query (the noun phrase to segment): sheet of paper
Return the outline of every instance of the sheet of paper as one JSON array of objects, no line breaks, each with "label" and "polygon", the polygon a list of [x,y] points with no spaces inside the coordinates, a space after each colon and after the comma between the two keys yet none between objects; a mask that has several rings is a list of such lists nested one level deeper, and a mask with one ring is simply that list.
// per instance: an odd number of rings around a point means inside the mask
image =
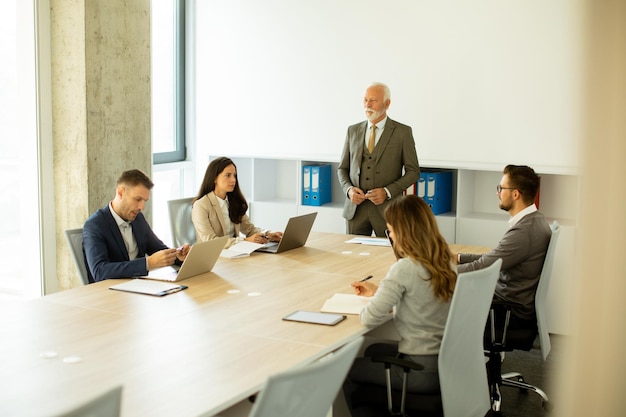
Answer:
[{"label": "sheet of paper", "polygon": [[322,312],[346,314],[360,314],[361,310],[365,307],[371,298],[369,297],[359,296],[355,294],[345,294],[337,293],[325,302],[321,309]]},{"label": "sheet of paper", "polygon": [[387,238],[362,237],[355,237],[345,242],[347,243],[351,243],[367,245],[376,246],[392,246]]},{"label": "sheet of paper", "polygon": [[220,256],[226,258],[236,258],[248,256],[253,252],[264,245],[252,242],[245,241],[241,241],[227,249],[223,249]]}]

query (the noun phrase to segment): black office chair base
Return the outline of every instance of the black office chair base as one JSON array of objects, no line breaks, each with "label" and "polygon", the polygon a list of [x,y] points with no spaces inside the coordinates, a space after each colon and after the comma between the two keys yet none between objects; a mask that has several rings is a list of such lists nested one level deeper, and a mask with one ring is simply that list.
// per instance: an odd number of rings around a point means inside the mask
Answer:
[{"label": "black office chair base", "polygon": [[547,395],[544,391],[537,387],[533,385],[529,384],[525,382],[523,377],[520,373],[516,372],[510,372],[502,375],[502,385],[504,386],[515,387],[521,390],[528,391],[532,391],[542,397],[542,406],[546,409],[546,404],[550,403]]},{"label": "black office chair base", "polygon": [[542,397],[542,407],[547,411],[551,411],[551,404],[547,395],[544,391],[539,388],[524,381],[523,375],[515,371],[510,373],[502,374],[501,379],[498,384],[494,384],[491,395],[492,403],[492,410],[496,412],[500,412],[501,400],[500,387],[503,386],[517,388],[524,392],[531,391]]}]

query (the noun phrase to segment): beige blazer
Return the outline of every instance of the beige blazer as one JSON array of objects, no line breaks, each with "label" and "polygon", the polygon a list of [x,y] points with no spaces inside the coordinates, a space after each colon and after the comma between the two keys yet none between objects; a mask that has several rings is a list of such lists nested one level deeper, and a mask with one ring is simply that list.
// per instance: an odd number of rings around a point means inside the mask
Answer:
[{"label": "beige blazer", "polygon": [[[202,242],[224,236],[226,227],[224,218],[217,197],[214,192],[210,193],[195,201],[192,208],[192,220],[196,234],[197,241]],[[225,249],[237,243],[240,234],[247,236],[261,232],[261,229],[254,226],[247,215],[244,215],[240,224],[234,224],[235,234],[226,242]]]}]

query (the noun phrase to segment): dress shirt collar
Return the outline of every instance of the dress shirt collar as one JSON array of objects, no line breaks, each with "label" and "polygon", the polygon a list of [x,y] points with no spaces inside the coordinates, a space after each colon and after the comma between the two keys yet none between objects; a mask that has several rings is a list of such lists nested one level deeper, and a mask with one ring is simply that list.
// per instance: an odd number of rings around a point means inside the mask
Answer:
[{"label": "dress shirt collar", "polygon": [[131,224],[128,222],[121,218],[116,212],[113,207],[111,201],[109,204],[109,208],[111,213],[115,220],[118,227],[125,227]]},{"label": "dress shirt collar", "polygon": [[[383,128],[384,129],[388,116],[385,116],[380,122],[376,123],[376,127],[378,131],[378,132],[382,132]],[[372,125],[371,121],[368,120],[367,125],[367,131],[369,132]]]},{"label": "dress shirt collar", "polygon": [[537,211],[538,210],[535,204],[533,203],[522,210],[514,216],[509,219],[508,224],[509,222],[509,227],[512,227],[516,225],[521,219],[527,215]]}]

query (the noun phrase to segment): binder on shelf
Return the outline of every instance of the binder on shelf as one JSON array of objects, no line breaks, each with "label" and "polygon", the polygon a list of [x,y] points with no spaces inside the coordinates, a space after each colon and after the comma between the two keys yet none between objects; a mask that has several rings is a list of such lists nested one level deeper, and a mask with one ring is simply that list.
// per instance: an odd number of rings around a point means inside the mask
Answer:
[{"label": "binder on shelf", "polygon": [[451,211],[452,189],[452,172],[443,170],[434,170],[432,171],[426,171],[420,174],[420,182],[424,179],[424,193],[423,197],[425,201],[431,208],[435,215],[449,212]]},{"label": "binder on shelf", "polygon": [[402,193],[405,195],[415,195],[417,194],[416,189],[417,191],[416,185],[417,187],[417,183],[413,183]]},{"label": "binder on shelf", "polygon": [[310,185],[311,181],[311,174],[310,170],[311,166],[303,166],[302,193],[302,205],[310,205],[310,201],[311,195],[310,197],[311,187]]},{"label": "binder on shelf", "polygon": [[320,206],[331,201],[332,196],[331,187],[331,164],[321,164],[319,165],[309,165],[303,166],[303,191],[302,205]]},{"label": "binder on shelf", "polygon": [[416,184],[416,195],[422,198],[424,198],[426,193],[426,177],[424,173],[422,172]]}]

